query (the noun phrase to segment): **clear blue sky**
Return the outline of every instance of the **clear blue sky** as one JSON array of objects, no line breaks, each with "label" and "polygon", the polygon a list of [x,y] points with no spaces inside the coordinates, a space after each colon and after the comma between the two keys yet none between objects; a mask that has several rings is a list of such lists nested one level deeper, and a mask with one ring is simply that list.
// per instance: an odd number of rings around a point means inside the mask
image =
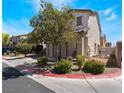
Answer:
[{"label": "clear blue sky", "polygon": [[[60,8],[60,7],[62,3],[69,6],[71,8],[78,9],[76,8],[85,9],[90,9],[95,11],[99,13],[99,15],[102,31],[106,36],[107,37],[107,41],[114,43],[117,41],[122,40],[121,37],[122,39],[122,1],[120,0],[48,0],[48,1],[53,3],[55,7]],[[32,29],[29,25],[29,21],[31,17],[37,13],[39,9],[39,4],[40,0],[2,0],[2,26],[3,32],[7,32],[11,35],[18,35],[27,33],[32,31]]]}]

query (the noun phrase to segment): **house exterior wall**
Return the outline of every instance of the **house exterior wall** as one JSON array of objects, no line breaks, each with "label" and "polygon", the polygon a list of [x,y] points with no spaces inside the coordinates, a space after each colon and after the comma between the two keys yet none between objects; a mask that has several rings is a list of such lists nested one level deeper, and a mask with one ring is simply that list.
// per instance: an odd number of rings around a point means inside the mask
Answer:
[{"label": "house exterior wall", "polygon": [[102,47],[104,48],[99,48],[99,55],[100,57],[104,57],[112,55],[114,55],[115,48],[107,47]]},{"label": "house exterior wall", "polygon": [[105,36],[101,36],[100,39],[100,47],[105,47],[106,45],[106,41]]},{"label": "house exterior wall", "polygon": [[87,38],[88,36],[88,40],[89,54],[90,56],[94,56],[98,54],[98,47],[100,44],[100,33],[101,35],[100,31],[101,33],[100,29],[99,22],[96,15],[93,15],[89,17],[88,24],[89,30],[88,31]]},{"label": "house exterior wall", "polygon": [[68,52],[68,55],[66,56],[72,56],[74,52],[74,49],[76,45],[73,41],[72,43],[68,43],[68,50],[67,48]]},{"label": "house exterior wall", "polygon": [[16,43],[20,42],[21,39],[24,39],[28,41],[28,39],[27,35],[20,35],[16,36],[12,36],[10,39],[10,40],[12,43]]},{"label": "house exterior wall", "polygon": [[116,42],[115,52],[116,64],[118,67],[121,67],[122,61],[122,42]]},{"label": "house exterior wall", "polygon": [[73,14],[75,17],[76,18],[80,16],[82,16],[82,20],[80,21],[82,21],[82,25],[77,25],[77,20],[75,18],[74,24],[75,28],[77,31],[83,29],[83,28],[87,28],[88,26],[88,24],[89,14],[90,16],[89,12],[82,12],[76,11],[78,12],[74,12]]},{"label": "house exterior wall", "polygon": [[61,55],[64,59],[66,56],[66,44],[64,43],[62,44],[61,45]]},{"label": "house exterior wall", "polygon": [[83,35],[82,35],[81,31],[85,31],[82,33],[85,33],[89,27],[88,26],[88,22],[90,14],[90,11],[77,11],[73,13],[75,14],[74,15],[76,18],[82,16],[82,20],[80,21],[82,21],[82,25],[77,25],[77,20],[74,21],[74,25],[77,32],[79,32],[80,36],[78,37],[77,44],[77,54],[81,54],[86,56],[87,55],[88,47],[88,38]]},{"label": "house exterior wall", "polygon": [[[78,39],[70,43],[64,44],[66,43],[61,44],[61,52],[59,53],[63,59],[64,58],[69,56],[73,56],[76,49],[77,53],[77,54],[81,54],[86,56],[91,55],[89,56],[97,55],[98,53],[98,45],[100,45],[100,37],[101,31],[99,22],[98,17],[98,15],[96,13],[94,14],[91,13],[91,10],[90,12],[88,11],[76,11],[75,13],[74,11],[74,16],[77,17],[82,16],[82,20],[81,20],[83,24],[81,25],[76,25],[77,21],[75,20],[73,24],[74,27],[75,25],[75,28],[79,35],[80,36],[76,38]],[[46,53],[48,57],[53,58],[53,56],[55,59],[56,55],[56,49],[55,45],[53,50],[53,45],[52,47],[49,43],[49,45],[47,45],[47,49]],[[85,36],[84,33],[87,33]],[[54,50],[54,53],[52,53],[53,52]],[[52,55],[54,54],[54,56]]]},{"label": "house exterior wall", "polygon": [[83,41],[81,40],[83,40],[81,36],[78,41],[77,39],[77,54],[82,54],[83,56],[83,48],[84,50],[83,45]]}]

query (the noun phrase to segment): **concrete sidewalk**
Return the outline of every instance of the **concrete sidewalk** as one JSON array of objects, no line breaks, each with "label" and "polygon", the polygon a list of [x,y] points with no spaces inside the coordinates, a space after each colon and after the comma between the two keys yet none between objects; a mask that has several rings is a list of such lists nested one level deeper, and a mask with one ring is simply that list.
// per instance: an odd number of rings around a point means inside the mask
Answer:
[{"label": "concrete sidewalk", "polygon": [[[36,74],[32,74],[34,75],[27,75],[27,77],[31,78],[31,79],[36,81],[37,82],[54,91],[57,93],[121,93],[122,91],[122,83],[121,78],[122,80],[121,76],[113,78],[101,79],[73,79],[62,78],[50,77],[40,75]],[[21,65],[25,63],[25,62],[29,62],[31,63],[36,61],[36,59],[28,58],[26,58],[22,59],[24,58],[21,59],[9,60],[9,62],[3,59],[3,62],[9,65],[9,66],[16,67],[17,65]]]}]

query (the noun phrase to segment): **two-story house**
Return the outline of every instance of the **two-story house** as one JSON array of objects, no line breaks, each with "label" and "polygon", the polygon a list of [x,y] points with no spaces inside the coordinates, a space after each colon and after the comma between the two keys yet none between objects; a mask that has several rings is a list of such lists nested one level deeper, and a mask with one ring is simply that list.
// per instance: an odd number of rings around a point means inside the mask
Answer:
[{"label": "two-story house", "polygon": [[[79,54],[87,56],[93,56],[98,54],[98,48],[100,44],[100,40],[101,30],[99,18],[97,13],[90,10],[76,9],[72,9],[69,11],[73,11],[73,13],[76,18],[75,22],[74,20],[74,25],[72,26],[75,26],[76,31],[79,35],[79,37],[77,37],[77,40],[73,42],[69,43],[67,43],[59,45],[59,51],[60,49],[59,56],[61,56],[63,58],[65,58],[69,56],[73,56],[77,54]],[[54,44],[48,44],[46,48],[46,55],[50,58],[55,58],[56,56],[56,48]]]}]

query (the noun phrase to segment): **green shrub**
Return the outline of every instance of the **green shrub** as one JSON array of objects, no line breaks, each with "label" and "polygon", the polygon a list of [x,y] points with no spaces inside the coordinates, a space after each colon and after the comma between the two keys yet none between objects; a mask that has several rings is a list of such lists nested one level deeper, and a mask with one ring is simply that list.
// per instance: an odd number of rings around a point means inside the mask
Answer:
[{"label": "green shrub", "polygon": [[87,73],[91,73],[92,69],[93,64],[92,66],[93,62],[96,62],[93,60],[89,60],[85,62],[83,69],[83,71]]},{"label": "green shrub", "polygon": [[83,71],[87,73],[98,74],[100,74],[104,72],[105,68],[105,64],[94,60],[90,60],[88,61],[84,64]]},{"label": "green shrub", "polygon": [[32,44],[24,43],[18,43],[15,48],[15,51],[21,53],[21,54],[25,54],[26,57],[26,54],[30,53],[32,49],[33,44],[32,46]]},{"label": "green shrub", "polygon": [[81,69],[85,60],[85,57],[81,55],[77,55],[76,59],[77,57],[77,64],[79,69]]},{"label": "green shrub", "polygon": [[95,62],[95,65],[94,63],[92,68],[94,69],[90,72],[92,73],[97,74],[103,73],[105,69],[105,64],[104,64],[100,62]]},{"label": "green shrub", "polygon": [[46,65],[48,61],[48,58],[45,56],[41,56],[43,57],[39,57],[37,62],[39,66],[40,65]]},{"label": "green shrub", "polygon": [[57,73],[61,74],[70,73],[71,71],[72,64],[70,60],[67,60],[64,59],[60,60],[60,61],[56,63],[53,70]]}]

